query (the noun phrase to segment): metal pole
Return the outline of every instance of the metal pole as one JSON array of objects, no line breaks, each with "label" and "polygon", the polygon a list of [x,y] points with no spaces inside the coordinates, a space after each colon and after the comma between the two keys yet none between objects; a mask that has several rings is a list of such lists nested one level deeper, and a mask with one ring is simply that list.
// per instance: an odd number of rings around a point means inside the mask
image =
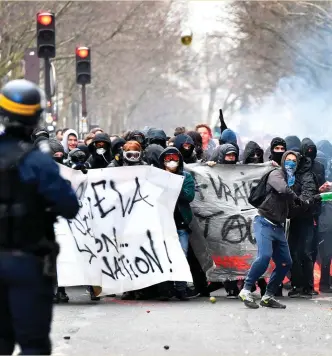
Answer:
[{"label": "metal pole", "polygon": [[45,110],[49,113],[52,113],[52,104],[51,99],[52,99],[51,93],[51,89],[50,74],[51,66],[49,58],[45,58],[44,61],[44,86],[46,98],[47,102],[50,102],[51,104],[49,107],[47,104],[47,110]]},{"label": "metal pole", "polygon": [[81,138],[83,138],[84,134],[84,126],[85,128],[87,124],[86,120],[87,116],[87,109],[86,92],[86,88],[85,84],[83,84],[81,89],[82,91],[81,95],[82,103],[82,116],[81,123],[80,127],[82,131],[81,132]]},{"label": "metal pole", "polygon": [[86,87],[83,83],[82,88],[82,118],[86,118],[87,116],[86,93]]}]

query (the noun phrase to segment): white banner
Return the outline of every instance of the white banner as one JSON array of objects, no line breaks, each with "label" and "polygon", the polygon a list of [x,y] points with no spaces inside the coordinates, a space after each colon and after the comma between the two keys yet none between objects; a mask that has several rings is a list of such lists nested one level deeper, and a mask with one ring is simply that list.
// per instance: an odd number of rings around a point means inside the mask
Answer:
[{"label": "white banner", "polygon": [[92,285],[102,287],[104,293],[119,293],[139,289],[165,281],[192,281],[190,270],[179,241],[173,216],[175,204],[182,187],[183,177],[149,166],[126,167],[89,170],[87,175],[61,165],[61,175],[70,181],[80,200],[81,208],[75,219],[71,220],[60,219],[56,226],[56,236],[61,248],[57,266],[59,286]]}]

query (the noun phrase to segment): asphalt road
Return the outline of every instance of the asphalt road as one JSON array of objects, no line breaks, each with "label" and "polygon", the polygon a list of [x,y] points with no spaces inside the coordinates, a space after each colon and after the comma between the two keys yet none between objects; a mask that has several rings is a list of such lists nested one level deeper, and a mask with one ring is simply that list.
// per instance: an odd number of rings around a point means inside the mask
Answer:
[{"label": "asphalt road", "polygon": [[176,301],[164,302],[150,302],[122,301],[116,298],[106,298],[98,302],[91,302],[83,288],[69,288],[68,293],[71,299],[69,303],[55,306],[52,336],[54,348],[53,355],[61,356],[66,355],[145,355],[149,356],[166,355],[230,355],[258,355],[262,354],[284,356],[290,355],[330,356],[332,352],[332,297],[321,295],[312,300],[292,300],[288,298],[281,298],[287,305],[287,310],[274,310],[263,308],[256,310],[249,310],[239,300],[227,300],[220,290],[215,304],[211,303],[208,298],[199,298],[185,302]]}]

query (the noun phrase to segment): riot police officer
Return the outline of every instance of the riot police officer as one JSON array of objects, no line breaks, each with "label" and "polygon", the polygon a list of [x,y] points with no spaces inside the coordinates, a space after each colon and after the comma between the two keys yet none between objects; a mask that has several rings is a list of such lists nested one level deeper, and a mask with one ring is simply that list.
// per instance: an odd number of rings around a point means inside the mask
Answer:
[{"label": "riot police officer", "polygon": [[75,193],[67,182],[60,176],[58,166],[49,155],[42,152],[31,143],[31,134],[36,127],[45,107],[45,102],[42,91],[33,83],[25,80],[15,80],[6,84],[0,93],[0,123],[4,128],[4,132],[0,137],[0,313],[1,317],[0,330],[0,355],[12,354],[16,343],[20,346],[23,355],[51,355],[51,344],[49,336],[52,318],[54,276],[56,269],[56,257],[59,251],[57,243],[50,233],[54,219],[49,217],[63,216],[68,219],[74,218],[79,210],[79,206]]}]

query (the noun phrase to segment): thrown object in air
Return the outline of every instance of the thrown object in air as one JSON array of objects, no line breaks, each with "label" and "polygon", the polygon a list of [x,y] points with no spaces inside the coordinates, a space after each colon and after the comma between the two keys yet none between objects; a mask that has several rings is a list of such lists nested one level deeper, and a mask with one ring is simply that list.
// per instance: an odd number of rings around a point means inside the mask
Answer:
[{"label": "thrown object in air", "polygon": [[181,40],[182,44],[188,46],[190,45],[192,41],[193,35],[192,31],[189,29],[185,29],[187,30],[183,30],[181,34]]}]

